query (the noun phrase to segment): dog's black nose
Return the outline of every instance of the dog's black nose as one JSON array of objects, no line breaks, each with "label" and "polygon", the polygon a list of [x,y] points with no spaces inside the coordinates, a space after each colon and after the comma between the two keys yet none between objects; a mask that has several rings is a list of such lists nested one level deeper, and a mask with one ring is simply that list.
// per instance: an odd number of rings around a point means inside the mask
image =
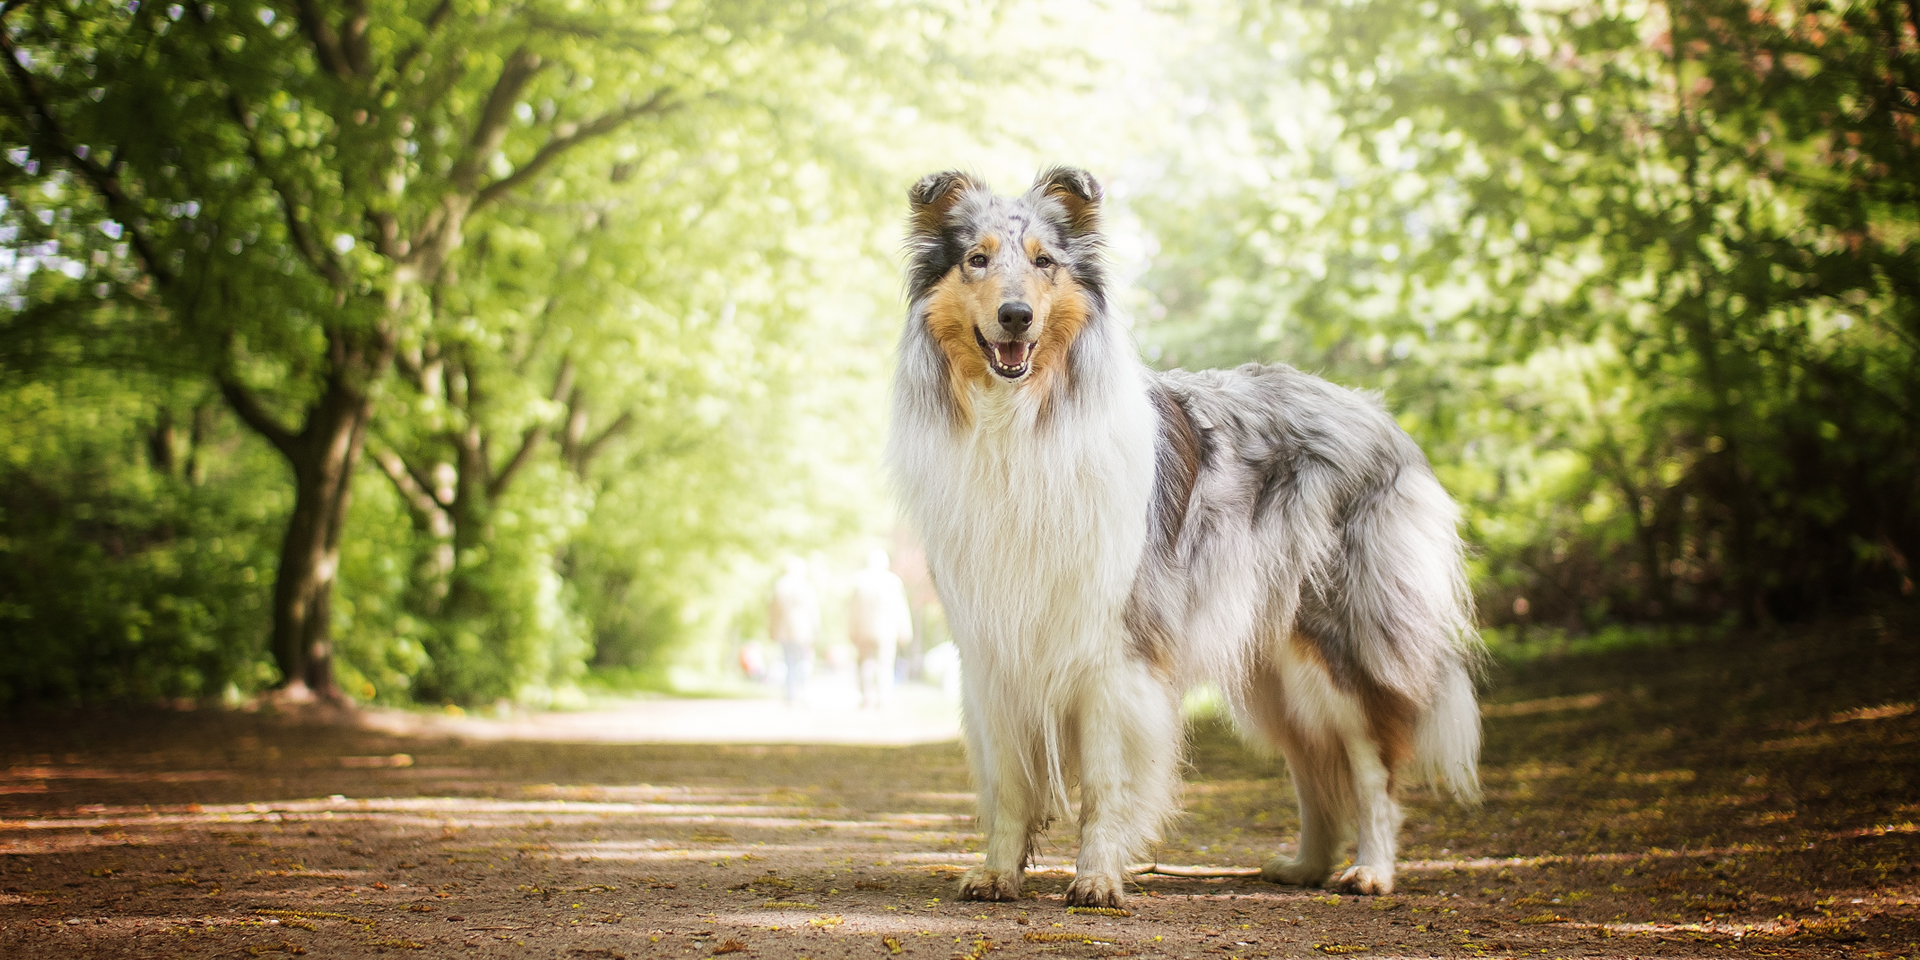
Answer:
[{"label": "dog's black nose", "polygon": [[1001,305],[998,312],[999,323],[1007,332],[1017,334],[1025,331],[1032,323],[1032,309],[1024,302],[1008,302]]}]

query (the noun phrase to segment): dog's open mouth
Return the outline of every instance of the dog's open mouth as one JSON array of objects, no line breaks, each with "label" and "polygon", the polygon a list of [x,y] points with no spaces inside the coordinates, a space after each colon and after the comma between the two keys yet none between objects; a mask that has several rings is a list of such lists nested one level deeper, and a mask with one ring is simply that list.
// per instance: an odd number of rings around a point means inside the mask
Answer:
[{"label": "dog's open mouth", "polygon": [[1028,371],[1034,347],[1034,343],[1019,341],[999,343],[988,342],[976,329],[975,336],[985,355],[989,365],[996,374],[1009,381],[1021,379]]}]

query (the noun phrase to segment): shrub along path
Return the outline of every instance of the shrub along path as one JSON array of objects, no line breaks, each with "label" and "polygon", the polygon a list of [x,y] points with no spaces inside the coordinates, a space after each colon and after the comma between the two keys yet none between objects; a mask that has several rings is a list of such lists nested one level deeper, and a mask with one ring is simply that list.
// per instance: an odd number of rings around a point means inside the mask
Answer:
[{"label": "shrub along path", "polygon": [[[1490,682],[1485,805],[1465,810],[1419,794],[1410,797],[1400,889],[1391,897],[1363,898],[1235,880],[1143,879],[1125,917],[1068,911],[1061,898],[1074,839],[1056,829],[1025,901],[1000,906],[953,901],[953,875],[975,858],[966,771],[959,747],[613,745],[453,740],[217,711],[32,714],[0,720],[0,954],[13,960],[86,957],[412,956],[598,958],[683,957],[1014,957],[1919,956],[1920,664],[1912,628],[1874,618],[1787,635],[1535,660],[1497,670]],[[1163,863],[1252,865],[1290,840],[1295,826],[1284,774],[1210,722],[1195,728],[1187,813],[1156,853]]]}]

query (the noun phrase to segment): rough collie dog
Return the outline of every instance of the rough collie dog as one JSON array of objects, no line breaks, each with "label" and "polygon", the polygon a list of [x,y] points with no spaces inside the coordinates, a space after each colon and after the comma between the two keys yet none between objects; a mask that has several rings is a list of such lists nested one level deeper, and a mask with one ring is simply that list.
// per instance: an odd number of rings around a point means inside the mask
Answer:
[{"label": "rough collie dog", "polygon": [[[1086,172],[1059,167],[1017,197],[997,196],[965,173],[930,174],[910,190],[909,313],[901,343],[888,458],[906,509],[925,537],[930,565],[963,661],[963,721],[986,840],[984,862],[961,879],[963,899],[1017,899],[1037,833],[1068,809],[1068,784],[1078,783],[1080,846],[1069,904],[1118,906],[1131,860],[1145,853],[1176,806],[1183,731],[1179,702],[1189,686],[1208,682],[1223,693],[1245,733],[1284,753],[1294,780],[1302,825],[1295,857],[1268,860],[1261,875],[1272,881],[1390,893],[1400,815],[1395,784],[1410,774],[1474,796],[1480,731],[1470,673],[1476,645],[1454,506],[1417,447],[1375,400],[1280,364],[1223,371],[1154,373],[1142,365],[1110,304],[1101,260],[1100,187]],[[1331,878],[1348,840],[1358,839],[1354,865]]]}]

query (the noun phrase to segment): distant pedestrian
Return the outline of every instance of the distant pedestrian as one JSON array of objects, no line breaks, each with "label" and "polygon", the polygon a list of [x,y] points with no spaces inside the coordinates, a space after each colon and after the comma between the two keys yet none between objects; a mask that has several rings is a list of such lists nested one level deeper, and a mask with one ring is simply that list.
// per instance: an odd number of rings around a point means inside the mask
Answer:
[{"label": "distant pedestrian", "polygon": [[899,644],[912,636],[912,617],[902,579],[890,571],[890,559],[884,550],[875,550],[870,554],[867,567],[854,574],[850,601],[849,634],[857,656],[861,706],[876,709],[891,700],[895,657]]},{"label": "distant pedestrian", "polygon": [[809,578],[806,563],[798,557],[789,557],[784,561],[785,571],[775,583],[769,611],[769,638],[780,646],[785,664],[785,691],[788,705],[804,703],[820,622],[820,611],[816,593]]}]

